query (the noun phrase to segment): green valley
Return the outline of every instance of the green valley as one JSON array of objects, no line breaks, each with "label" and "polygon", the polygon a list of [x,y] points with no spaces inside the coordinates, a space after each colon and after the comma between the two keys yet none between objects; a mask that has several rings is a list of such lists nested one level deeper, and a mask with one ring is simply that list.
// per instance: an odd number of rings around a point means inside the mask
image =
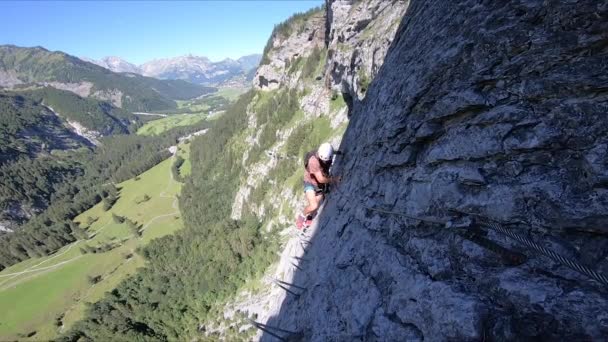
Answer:
[{"label": "green valley", "polygon": [[205,119],[212,120],[225,111],[242,94],[247,90],[240,88],[220,88],[217,92],[205,95],[197,99],[177,101],[178,108],[170,111],[160,111],[159,114],[164,113],[165,117],[159,118],[154,118],[148,121],[136,131],[138,135],[156,135],[175,127],[186,126],[192,125]]},{"label": "green valley", "polygon": [[[124,278],[136,272],[137,268],[145,266],[144,258],[136,253],[137,249],[148,244],[152,240],[174,232],[184,226],[176,203],[182,184],[174,180],[171,169],[176,158],[170,158],[134,178],[118,184],[119,198],[109,210],[105,211],[101,202],[76,217],[74,221],[84,229],[89,238],[78,240],[64,247],[54,254],[40,258],[33,258],[4,269],[0,274],[0,305],[5,313],[0,326],[0,340],[19,339],[47,340],[53,338],[83,317],[86,305],[102,298],[106,292],[111,290]],[[177,153],[179,157],[189,160],[189,146],[181,144]],[[186,176],[189,171],[184,164],[179,173]]]},{"label": "green valley", "polygon": [[148,122],[138,129],[137,134],[142,135],[156,135],[175,127],[188,126],[199,122],[205,119],[208,116],[205,114],[175,114],[155,120],[153,120]]}]

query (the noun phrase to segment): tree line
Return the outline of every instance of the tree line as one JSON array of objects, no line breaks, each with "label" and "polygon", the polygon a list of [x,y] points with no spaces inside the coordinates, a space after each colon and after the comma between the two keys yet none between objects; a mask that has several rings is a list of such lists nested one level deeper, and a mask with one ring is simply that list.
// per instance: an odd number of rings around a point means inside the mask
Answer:
[{"label": "tree line", "polygon": [[[9,177],[0,187],[1,202],[5,207],[15,204],[9,200],[13,198],[25,199],[25,203],[41,202],[42,212],[38,213],[12,233],[0,235],[0,270],[28,258],[47,255],[78,239],[72,219],[82,212],[87,210],[105,198],[111,197],[116,192],[113,185],[134,177],[169,157],[168,147],[175,144],[180,136],[208,127],[208,123],[202,122],[197,125],[173,129],[157,136],[120,135],[103,138],[101,146],[92,150],[85,150],[65,156],[56,156],[46,165],[43,160],[28,160],[21,162],[5,173],[0,168],[0,173]],[[37,166],[24,172],[26,166]],[[61,164],[63,168],[52,167]],[[48,172],[55,170],[55,174]]]},{"label": "tree line", "polygon": [[[242,160],[245,147],[242,141],[248,123],[246,109],[251,102],[257,102],[255,109],[260,122],[267,124],[277,121],[282,124],[272,127],[283,128],[298,109],[296,105],[299,94],[295,92],[277,91],[260,95],[250,92],[245,94],[222,116],[215,121],[208,133],[193,140],[190,149],[191,173],[186,179],[180,198],[180,206],[185,228],[171,235],[153,241],[138,252],[147,260],[147,267],[139,270],[137,274],[123,281],[102,300],[88,307],[86,317],[60,338],[61,341],[98,340],[186,340],[200,337],[197,327],[201,322],[221,316],[221,303],[232,298],[247,280],[259,278],[274,260],[279,246],[279,240],[275,235],[262,234],[262,227],[266,224],[246,209],[241,220],[230,219],[232,203],[245,170],[254,160],[249,159],[244,166]],[[295,134],[287,142],[288,158],[283,158],[267,177],[282,185],[299,168],[298,156],[328,138],[331,132],[328,118],[321,117],[300,128],[306,132],[304,136]],[[272,185],[265,181],[251,194],[249,201],[260,203]],[[259,141],[266,146],[276,142],[275,134],[268,142]]]},{"label": "tree line", "polygon": [[64,341],[93,340],[113,340],[118,338],[128,340],[183,340],[198,335],[197,328],[199,322],[207,317],[216,317],[214,305],[234,295],[247,279],[260,276],[273,259],[279,243],[273,238],[262,237],[261,230],[263,223],[251,215],[237,221],[230,219],[231,204],[238,187],[243,167],[241,162],[244,146],[236,140],[243,132],[247,124],[245,108],[254,96],[252,92],[243,96],[222,116],[216,120],[207,134],[192,141],[191,151],[192,173],[186,179],[180,199],[185,228],[172,235],[153,240],[148,246],[139,251],[149,266],[124,281],[104,298],[87,309],[86,317],[60,338]]}]

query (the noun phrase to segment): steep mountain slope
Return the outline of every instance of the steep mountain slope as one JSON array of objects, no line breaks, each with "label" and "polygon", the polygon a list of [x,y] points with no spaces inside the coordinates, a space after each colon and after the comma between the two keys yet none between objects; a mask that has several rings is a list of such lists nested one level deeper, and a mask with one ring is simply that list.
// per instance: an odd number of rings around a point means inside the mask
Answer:
[{"label": "steep mountain slope", "polygon": [[[472,227],[457,212],[475,214],[502,222],[510,230],[562,255],[606,270],[606,133],[604,71],[607,8],[598,2],[523,1],[501,2],[394,1],[374,0],[366,1],[327,1],[326,7],[295,16],[275,28],[254,79],[254,88],[213,124],[208,133],[192,142],[192,176],[188,178],[180,199],[186,228],[142,251],[150,265],[90,308],[86,318],[63,337],[65,341],[126,339],[165,340],[275,340],[277,334],[288,340],[340,341],[367,340],[602,339],[608,332],[608,296],[602,286],[488,228]],[[346,129],[334,170],[344,179],[332,192],[310,233],[296,236],[293,226],[294,214],[303,207],[301,156],[324,140],[338,143]],[[261,333],[246,318],[257,321]]]},{"label": "steep mountain slope", "polygon": [[[325,31],[333,29],[326,21],[326,12],[320,8],[295,16],[277,27],[269,41],[258,77],[268,78],[264,70],[279,69],[281,84],[271,88],[259,83],[213,124],[208,133],[192,142],[192,176],[187,179],[180,198],[180,207],[184,213],[185,229],[142,252],[149,262],[149,268],[120,285],[110,296],[92,306],[86,319],[65,335],[65,340],[84,338],[103,340],[117,338],[158,340],[223,339],[230,340],[249,340],[258,333],[250,326],[239,327],[244,322],[242,313],[264,320],[273,304],[275,288],[263,274],[283,271],[276,265],[278,252],[285,241],[300,241],[292,235],[295,213],[302,208],[302,155],[325,141],[333,141],[337,146],[347,122],[347,106],[341,94],[328,88],[324,77],[326,66],[335,64],[328,57]],[[407,4],[395,2],[385,13],[403,12]],[[391,33],[380,29],[371,36],[382,36],[390,41]],[[385,20],[380,14],[375,20]]]},{"label": "steep mountain slope", "polygon": [[[139,122],[138,117],[107,102],[89,98],[83,98],[71,92],[60,90],[50,87],[30,90],[8,91],[1,91],[3,107],[0,108],[5,124],[0,130],[4,133],[3,138],[7,145],[20,140],[24,141],[29,139],[28,143],[40,145],[37,149],[43,148],[49,151],[72,149],[71,144],[40,143],[41,139],[61,138],[62,134],[57,131],[44,133],[45,129],[54,126],[61,126],[69,129],[76,140],[87,142],[89,146],[98,144],[98,138],[114,134],[126,134],[138,126]],[[55,119],[48,118],[48,113],[53,115]],[[26,155],[32,156],[32,154],[22,151]],[[3,157],[16,157],[11,154]],[[56,133],[60,136],[53,137]]]},{"label": "steep mountain slope", "polygon": [[[344,155],[335,167],[344,182],[330,196],[304,257],[293,277],[285,280],[296,296],[288,294],[274,318],[264,322],[279,335],[315,341],[340,340],[602,340],[608,335],[608,295],[603,285],[484,225],[480,217],[500,222],[506,229],[570,259],[607,273],[608,193],[605,188],[608,127],[605,71],[608,7],[596,1],[523,1],[496,2],[412,0],[385,61],[361,103],[354,103],[350,122],[341,145]],[[477,223],[468,228],[466,217]],[[269,333],[262,340],[275,340]]]},{"label": "steep mountain slope", "polygon": [[253,54],[249,55],[243,56],[237,59],[237,61],[244,71],[249,71],[257,68],[261,60],[262,56],[261,54]]},{"label": "steep mountain slope", "polygon": [[4,180],[0,184],[0,230],[14,229],[47,206],[55,187],[68,177],[81,172],[80,168],[74,165],[66,155],[84,147],[92,147],[99,144],[102,137],[115,134],[123,134],[135,129],[140,123],[137,117],[104,101],[100,101],[92,98],[82,98],[71,92],[46,87],[40,89],[0,92],[0,177]]},{"label": "steep mountain slope", "polygon": [[52,110],[29,97],[10,93],[0,93],[0,140],[0,166],[9,161],[14,160],[22,156],[33,157],[45,151],[49,153],[53,150],[73,149],[89,145],[88,141],[71,131]]},{"label": "steep mountain slope", "polygon": [[117,107],[132,111],[140,111],[175,108],[175,100],[193,98],[212,91],[215,89],[193,84],[179,80],[160,80],[133,74],[119,74],[61,52],[52,52],[39,47],[33,48],[23,48],[10,45],[0,46],[0,87],[22,88],[34,85],[50,86],[59,89],[71,91],[82,97],[89,97],[110,102]]}]

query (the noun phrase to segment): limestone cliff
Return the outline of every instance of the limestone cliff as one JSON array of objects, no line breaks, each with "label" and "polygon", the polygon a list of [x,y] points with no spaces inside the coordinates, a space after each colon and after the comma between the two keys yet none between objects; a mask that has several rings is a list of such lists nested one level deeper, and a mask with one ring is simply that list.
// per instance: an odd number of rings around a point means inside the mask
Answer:
[{"label": "limestone cliff", "polygon": [[[245,204],[259,217],[274,217],[268,207],[285,207],[285,215],[274,216],[284,224],[292,221],[294,212],[301,209],[302,199],[293,183],[300,183],[303,170],[298,170],[287,185],[280,184],[273,185],[274,191],[264,191],[269,201],[252,200],[250,195],[264,183],[273,169],[281,168],[288,158],[298,159],[302,156],[289,154],[288,139],[300,131],[310,127],[308,135],[313,135],[315,143],[328,140],[338,146],[347,121],[347,105],[363,97],[367,86],[375,76],[396,31],[399,21],[407,7],[408,1],[388,1],[380,0],[358,1],[341,1],[333,0],[327,2],[324,7],[296,15],[276,27],[268,42],[265,53],[253,81],[253,88],[259,92],[248,108],[249,129],[245,140],[249,146],[243,157],[243,165],[247,167],[247,171],[233,206],[232,215],[234,219],[241,218]],[[279,96],[288,91],[297,98],[299,110],[286,124],[277,125],[272,122],[258,120],[261,112],[268,110],[281,112]],[[264,144],[263,134],[272,129],[274,131],[273,144]],[[263,150],[264,156],[251,164],[251,155],[259,152]],[[302,145],[311,148],[313,144],[305,141]]]},{"label": "limestone cliff", "polygon": [[[590,0],[576,2],[524,0],[501,2],[412,0],[383,64],[362,101],[353,103],[351,119],[340,147],[344,152],[335,169],[344,178],[340,187],[330,195],[307,246],[291,274],[282,279],[294,294],[284,292],[283,302],[273,318],[262,321],[280,337],[317,341],[489,340],[602,340],[608,335],[608,291],[605,286],[478,223],[466,228],[447,228],[442,222],[481,217],[500,222],[504,227],[566,257],[608,274],[608,183],[608,108],[607,87],[608,5]],[[382,213],[371,208],[402,213],[409,216]],[[275,340],[271,334],[264,333],[263,340]]]},{"label": "limestone cliff", "polygon": [[[394,18],[405,11],[407,2],[374,0],[361,2],[329,2],[325,7],[298,14],[276,27],[268,42],[264,56],[253,80],[252,98],[247,107],[247,129],[232,139],[231,148],[242,150],[240,184],[232,206],[232,218],[236,220],[252,216],[261,221],[268,239],[278,237],[281,243],[282,255],[266,272],[262,279],[258,279],[235,299],[226,305],[216,320],[201,322],[201,328],[207,335],[228,340],[236,338],[231,331],[242,322],[242,316],[254,317],[263,322],[279,310],[284,293],[272,284],[272,278],[282,278],[293,270],[288,256],[300,250],[300,237],[296,236],[294,226],[295,217],[305,204],[302,185],[303,169],[302,157],[305,152],[318,147],[321,142],[331,141],[337,148],[348,122],[347,105],[365,94],[357,85],[341,87],[357,81],[363,70],[367,70],[367,83],[374,77],[398,25]],[[349,34],[348,39],[327,40],[328,37]],[[337,6],[348,10],[340,16],[333,14]],[[374,54],[366,54],[367,49],[372,47],[377,50]],[[252,332],[251,326],[245,326],[240,331]],[[363,20],[368,24],[364,27],[357,23]],[[392,26],[384,24],[394,22]]]},{"label": "limestone cliff", "polygon": [[364,97],[370,82],[376,75],[384,60],[387,51],[409,3],[408,0],[370,1],[330,0],[326,2],[327,14],[326,45],[328,49],[328,62],[326,68],[326,79],[330,87],[346,94],[347,102],[351,102],[350,99],[360,100]]},{"label": "limestone cliff", "polygon": [[[204,322],[205,334],[226,338],[226,328],[252,332],[244,317],[254,320],[262,340],[288,339],[322,341],[480,340],[489,339],[601,339],[608,335],[608,293],[605,286],[482,224],[487,221],[498,222],[509,231],[575,262],[608,274],[608,192],[606,188],[608,144],[606,81],[608,7],[592,0],[572,2],[524,0],[506,2],[418,0],[407,1],[328,1],[324,9],[300,15],[275,30],[254,81],[255,94],[248,108],[249,129],[242,138],[248,145],[241,161],[246,170],[232,209],[233,219],[252,214],[265,222],[266,232],[281,232],[283,247],[278,263],[267,271],[256,291],[244,291],[222,311],[227,322]],[[307,235],[294,235],[293,214],[304,205],[299,184],[301,177],[300,154],[320,140],[342,141],[334,170],[344,178],[329,196],[319,217]]]}]

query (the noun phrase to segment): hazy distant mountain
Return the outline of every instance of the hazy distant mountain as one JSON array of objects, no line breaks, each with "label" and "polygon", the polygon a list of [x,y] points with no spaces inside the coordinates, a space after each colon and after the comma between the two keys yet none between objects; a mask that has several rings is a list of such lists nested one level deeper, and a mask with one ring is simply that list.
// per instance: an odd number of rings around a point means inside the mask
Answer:
[{"label": "hazy distant mountain", "polygon": [[141,69],[137,66],[124,60],[119,57],[113,56],[108,56],[110,57],[105,57],[100,60],[95,60],[87,58],[82,59],[92,63],[93,63],[108,69],[115,72],[125,72],[136,73],[141,74]]},{"label": "hazy distant mountain", "polygon": [[[111,102],[114,106],[131,111],[140,111],[159,110],[175,108],[176,104],[174,100],[183,100],[193,98],[214,91],[214,89],[178,80],[161,80],[132,73],[117,73],[59,51],[50,51],[40,47],[28,48],[11,45],[0,45],[0,86],[9,89],[13,89],[48,86],[55,88],[72,92],[84,98],[90,98]],[[115,66],[123,63],[110,63]]]},{"label": "hazy distant mountain", "polygon": [[116,72],[129,72],[162,79],[179,80],[185,80],[194,83],[205,85],[221,85],[230,84],[232,85],[244,83],[248,84],[251,80],[251,70],[255,69],[261,60],[261,55],[256,54],[241,57],[237,60],[227,59],[217,62],[213,62],[206,57],[202,56],[186,55],[173,58],[159,59],[153,60],[137,66],[118,57],[106,57],[99,61],[86,59],[96,64]]},{"label": "hazy distant mountain", "polygon": [[249,71],[252,69],[257,68],[260,62],[262,56],[259,54],[250,54],[252,55],[247,55],[240,58],[237,61],[244,69]]}]

